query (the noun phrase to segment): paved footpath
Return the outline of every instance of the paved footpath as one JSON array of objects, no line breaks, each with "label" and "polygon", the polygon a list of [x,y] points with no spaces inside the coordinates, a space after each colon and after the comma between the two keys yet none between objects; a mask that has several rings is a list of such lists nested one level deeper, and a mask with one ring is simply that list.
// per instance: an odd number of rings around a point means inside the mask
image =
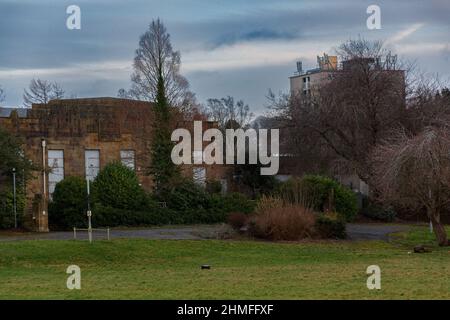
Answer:
[{"label": "paved footpath", "polygon": [[[137,229],[110,229],[110,235],[112,239],[124,238],[159,239],[182,240],[189,240],[212,239],[217,238],[217,234],[223,227],[219,225],[196,225],[192,226],[180,226],[174,227],[168,226],[155,228]],[[389,240],[389,234],[407,230],[409,226],[396,225],[374,224],[347,224],[347,231],[350,240]],[[0,233],[0,242],[9,241],[32,240],[69,240],[73,239],[73,231],[66,231],[64,232],[36,233],[18,233],[14,234],[10,233]],[[94,239],[106,239],[106,232],[94,231]],[[77,231],[77,239],[87,239],[87,232]]]},{"label": "paved footpath", "polygon": [[353,223],[346,226],[348,237],[351,240],[381,240],[388,241],[390,234],[398,232],[407,231],[410,227],[407,225],[399,225],[377,224],[374,223],[370,224],[353,224]]}]

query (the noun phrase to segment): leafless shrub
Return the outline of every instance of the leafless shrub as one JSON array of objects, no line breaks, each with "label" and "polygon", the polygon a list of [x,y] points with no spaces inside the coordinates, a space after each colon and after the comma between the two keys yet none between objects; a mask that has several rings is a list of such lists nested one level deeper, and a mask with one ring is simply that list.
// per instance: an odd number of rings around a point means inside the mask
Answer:
[{"label": "leafless shrub", "polygon": [[233,212],[228,215],[227,220],[228,224],[235,230],[239,230],[243,227],[244,227],[248,219],[248,217],[246,214],[239,212]]},{"label": "leafless shrub", "polygon": [[284,206],[284,202],[280,197],[263,195],[258,201],[256,208],[256,212],[263,212],[276,208]]},{"label": "leafless shrub", "polygon": [[372,156],[374,175],[373,183],[382,201],[389,202],[417,210],[425,208],[428,216],[432,223],[439,245],[448,245],[447,235],[440,218],[442,213],[448,212],[450,203],[450,133],[448,129],[442,128],[426,127],[422,133],[412,136],[403,130],[398,132],[388,141],[380,145],[373,151]]},{"label": "leafless shrub", "polygon": [[266,197],[259,205],[256,211],[256,214],[251,217],[249,223],[249,230],[250,234],[256,237],[273,240],[297,240],[314,236],[315,215],[312,210],[306,208],[299,204],[285,204],[281,199]]}]

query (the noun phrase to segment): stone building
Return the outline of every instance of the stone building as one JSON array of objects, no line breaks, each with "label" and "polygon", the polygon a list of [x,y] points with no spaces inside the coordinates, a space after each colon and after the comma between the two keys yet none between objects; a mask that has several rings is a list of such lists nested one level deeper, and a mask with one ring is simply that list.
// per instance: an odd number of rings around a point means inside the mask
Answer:
[{"label": "stone building", "polygon": [[[8,114],[3,110],[0,119],[0,126],[12,133],[23,138],[25,154],[41,169],[27,185],[27,200],[28,208],[25,213],[25,226],[29,229],[42,232],[48,231],[48,221],[47,204],[57,183],[68,176],[81,176],[92,181],[101,168],[111,161],[120,161],[135,171],[143,188],[150,192],[152,188],[152,177],[148,175],[149,159],[153,123],[152,104],[148,102],[114,98],[88,98],[84,99],[67,99],[51,101],[47,104],[33,104],[32,108]],[[227,183],[226,168],[215,166],[183,166],[182,170],[187,177],[194,175],[201,184],[208,179],[220,180],[225,187]],[[189,129],[189,123],[177,116],[174,126]],[[216,126],[214,122],[205,122],[208,128]]]}]

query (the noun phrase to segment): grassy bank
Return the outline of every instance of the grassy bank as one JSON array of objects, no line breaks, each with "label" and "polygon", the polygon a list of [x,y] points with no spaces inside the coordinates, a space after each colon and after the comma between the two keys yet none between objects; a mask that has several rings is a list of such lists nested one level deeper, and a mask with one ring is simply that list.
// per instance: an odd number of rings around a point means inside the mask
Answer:
[{"label": "grassy bank", "polygon": [[[83,241],[25,241],[0,243],[0,299],[221,299],[413,299],[418,298],[431,299],[442,298],[450,300],[450,248],[437,248],[424,226],[405,234],[398,235],[393,243],[373,241],[361,242],[348,242],[273,243],[245,241],[214,241],[126,240],[98,241],[91,245]],[[374,264],[380,266],[382,274],[382,290],[371,291],[366,288],[366,267]],[[80,266],[82,274],[82,289],[70,291],[66,287],[66,268],[73,264]],[[424,254],[410,253],[414,244],[429,242],[433,247],[433,252]],[[200,270],[201,264],[211,264],[212,270]]]}]

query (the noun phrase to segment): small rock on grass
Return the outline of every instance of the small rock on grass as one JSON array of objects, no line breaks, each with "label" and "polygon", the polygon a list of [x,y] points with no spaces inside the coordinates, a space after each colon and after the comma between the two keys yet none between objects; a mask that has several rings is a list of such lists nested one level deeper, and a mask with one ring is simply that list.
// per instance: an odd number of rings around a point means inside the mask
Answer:
[{"label": "small rock on grass", "polygon": [[431,252],[431,250],[423,245],[418,245],[414,247],[414,253],[426,253]]}]

